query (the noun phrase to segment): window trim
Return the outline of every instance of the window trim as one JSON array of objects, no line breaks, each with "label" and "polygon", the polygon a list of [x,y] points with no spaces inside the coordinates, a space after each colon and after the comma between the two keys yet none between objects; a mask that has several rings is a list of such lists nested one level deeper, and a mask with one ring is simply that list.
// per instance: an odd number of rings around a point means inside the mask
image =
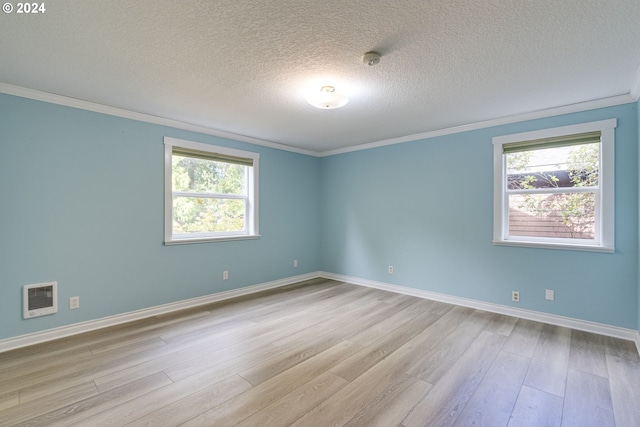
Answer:
[{"label": "window trim", "polygon": [[[615,252],[615,183],[615,129],[617,125],[617,118],[599,121],[494,137],[492,140],[494,148],[494,210],[493,245],[559,249],[570,250],[604,252],[611,253]],[[579,239],[536,237],[508,236],[508,196],[506,190],[506,157],[503,153],[504,144],[523,143],[528,141],[601,131],[599,175],[599,189],[596,198],[596,222],[595,229],[596,235],[593,242]]]},{"label": "window trim", "polygon": [[[251,152],[168,137],[164,137],[165,152],[164,161],[164,244],[169,245],[227,241],[235,240],[256,239],[260,238],[259,229],[258,187],[259,167],[259,153]],[[249,168],[249,175],[247,181],[247,205],[246,232],[222,232],[196,237],[173,234],[173,202],[172,179],[172,162],[173,146],[183,149],[227,156],[253,159],[253,166]]]}]

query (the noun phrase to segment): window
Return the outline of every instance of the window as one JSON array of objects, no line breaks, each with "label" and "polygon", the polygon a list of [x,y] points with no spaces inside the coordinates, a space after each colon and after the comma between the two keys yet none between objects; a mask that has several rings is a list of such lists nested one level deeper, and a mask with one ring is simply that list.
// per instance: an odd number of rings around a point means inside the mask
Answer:
[{"label": "window", "polygon": [[174,244],[254,238],[258,238],[258,172],[259,154],[205,144],[192,142],[165,137],[165,244]]},{"label": "window", "polygon": [[494,137],[494,244],[503,245],[614,252],[614,134],[617,123],[615,119],[518,134]]}]

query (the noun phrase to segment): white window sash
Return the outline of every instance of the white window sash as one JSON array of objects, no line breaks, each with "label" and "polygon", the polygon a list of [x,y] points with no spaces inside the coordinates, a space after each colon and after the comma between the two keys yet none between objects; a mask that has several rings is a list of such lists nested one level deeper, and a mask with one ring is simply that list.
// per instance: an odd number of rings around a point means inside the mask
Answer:
[{"label": "white window sash", "polygon": [[[169,245],[243,239],[259,239],[258,202],[258,188],[259,154],[257,153],[177,139],[165,136],[164,140],[165,148],[165,207],[164,244]],[[223,162],[225,157],[241,159],[247,168],[246,181],[246,195],[193,192],[172,192],[172,158],[174,151],[174,147],[178,147],[177,152],[194,151],[209,153]],[[173,197],[192,197],[226,199],[240,199],[245,200],[245,230],[241,231],[206,232],[199,233],[173,234]],[[249,159],[253,166],[248,164]]]},{"label": "white window sash", "polygon": [[248,195],[236,194],[212,193],[192,192],[174,192],[171,194],[175,197],[188,197],[201,198],[224,199],[242,199],[246,200],[249,198]]},{"label": "white window sash", "polygon": [[600,188],[595,186],[591,187],[555,187],[551,188],[529,189],[506,190],[507,195],[516,194],[553,194],[576,193],[595,193],[600,191]]},{"label": "white window sash", "polygon": [[[500,245],[608,252],[615,252],[614,238],[615,234],[615,191],[614,182],[615,178],[614,163],[615,151],[614,147],[616,119],[610,119],[601,121],[509,135],[493,137],[494,151],[494,228],[493,245]],[[576,135],[597,131],[601,133],[598,187],[571,187],[511,190],[507,188],[507,176],[506,157],[503,146],[509,144],[559,137],[565,135]],[[515,194],[556,194],[559,193],[595,193],[595,239],[579,239],[514,236],[509,235],[509,215],[508,196]]]}]

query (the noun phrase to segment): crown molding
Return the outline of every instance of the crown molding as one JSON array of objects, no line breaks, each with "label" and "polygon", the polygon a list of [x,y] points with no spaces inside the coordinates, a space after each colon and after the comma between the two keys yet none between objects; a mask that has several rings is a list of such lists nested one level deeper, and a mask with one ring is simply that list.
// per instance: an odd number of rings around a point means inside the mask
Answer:
[{"label": "crown molding", "polygon": [[630,92],[630,96],[636,101],[640,98],[640,65],[636,71],[636,73],[634,79],[632,83]]},{"label": "crown molding", "polygon": [[[323,157],[370,149],[437,137],[509,124],[562,115],[602,108],[626,104],[636,102],[638,97],[634,98],[632,94],[626,94],[557,107],[510,116],[478,122],[432,131],[379,141],[355,146],[321,152],[318,154]],[[637,75],[636,82],[640,85],[640,75]],[[640,86],[637,90],[640,92]]]},{"label": "crown molding", "polygon": [[104,114],[204,134],[290,152],[316,157],[324,157],[415,141],[509,124],[608,107],[636,102],[640,97],[640,67],[639,67],[629,94],[621,95],[525,113],[421,133],[332,150],[322,151],[309,150],[247,136],[224,131],[167,118],[141,113],[32,89],[22,87],[0,82],[0,93]]},{"label": "crown molding", "polygon": [[26,98],[59,105],[108,115],[127,119],[189,131],[270,148],[313,156],[318,156],[317,152],[290,146],[278,143],[224,131],[167,118],[132,111],[120,108],[108,106],[78,99],[22,87],[0,82],[0,93]]}]

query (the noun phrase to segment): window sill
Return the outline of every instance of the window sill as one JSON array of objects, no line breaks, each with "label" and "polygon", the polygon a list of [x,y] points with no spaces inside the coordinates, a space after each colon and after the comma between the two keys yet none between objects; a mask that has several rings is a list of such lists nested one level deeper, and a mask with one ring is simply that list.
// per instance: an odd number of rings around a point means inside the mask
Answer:
[{"label": "window sill", "polygon": [[189,238],[172,240],[168,240],[164,242],[165,246],[177,245],[192,244],[204,243],[219,242],[227,241],[246,240],[252,240],[259,239],[261,235],[238,235],[215,237]]},{"label": "window sill", "polygon": [[549,249],[566,250],[581,251],[607,253],[615,253],[615,247],[609,247],[590,245],[582,245],[562,243],[548,243],[524,241],[504,240],[494,240],[493,243],[496,246],[506,246],[521,247],[536,248]]}]

